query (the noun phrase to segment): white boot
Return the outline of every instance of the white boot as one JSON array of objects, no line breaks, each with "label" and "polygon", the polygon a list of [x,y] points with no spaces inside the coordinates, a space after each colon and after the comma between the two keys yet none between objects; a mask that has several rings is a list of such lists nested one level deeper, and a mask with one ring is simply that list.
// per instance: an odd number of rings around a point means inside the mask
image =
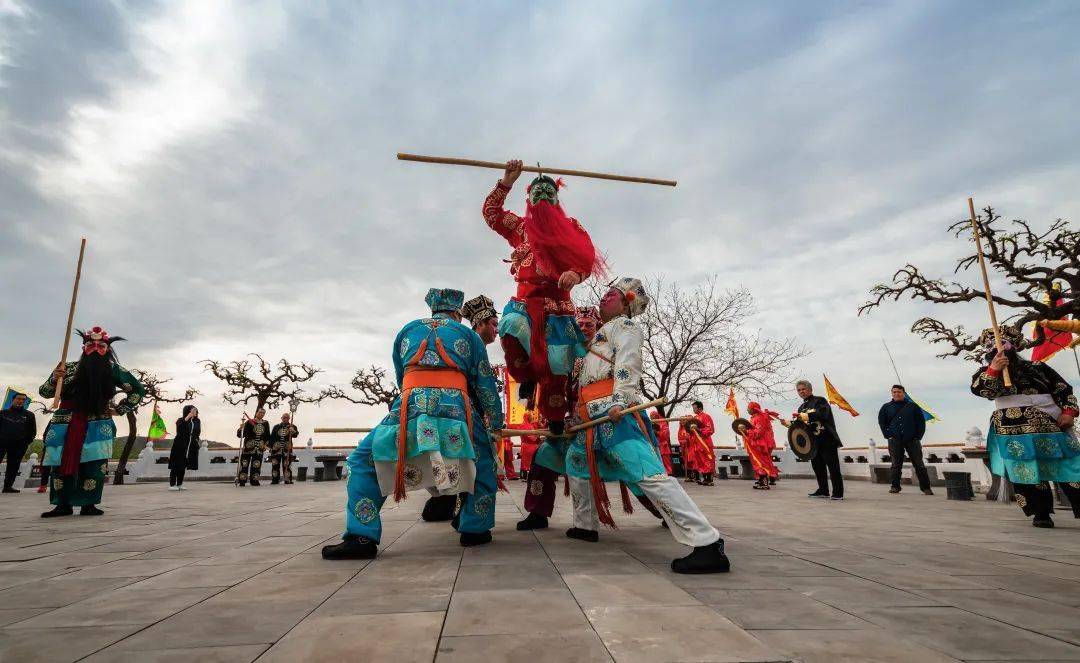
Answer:
[{"label": "white boot", "polygon": [[170,486],[169,489],[171,491],[178,491],[182,489],[180,488],[182,487],[173,485],[174,486]]}]

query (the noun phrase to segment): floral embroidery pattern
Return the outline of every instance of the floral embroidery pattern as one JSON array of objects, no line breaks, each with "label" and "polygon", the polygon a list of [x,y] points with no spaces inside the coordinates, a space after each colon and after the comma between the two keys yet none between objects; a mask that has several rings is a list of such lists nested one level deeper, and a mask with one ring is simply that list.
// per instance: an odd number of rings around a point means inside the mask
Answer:
[{"label": "floral embroidery pattern", "polygon": [[453,346],[454,350],[463,358],[467,360],[471,359],[471,345],[465,338],[460,338],[454,341]]},{"label": "floral embroidery pattern", "polygon": [[1010,456],[1017,458],[1022,458],[1025,450],[1022,442],[1018,440],[1009,440],[1007,444],[1007,450]]},{"label": "floral embroidery pattern", "polygon": [[494,499],[494,495],[482,495],[484,496],[475,497],[472,504],[472,508],[474,513],[479,516],[484,517],[488,516],[492,510]]},{"label": "floral embroidery pattern", "polygon": [[88,492],[94,490],[97,484],[96,480],[92,479],[86,479],[83,483],[82,489]]},{"label": "floral embroidery pattern", "polygon": [[407,486],[413,488],[417,487],[421,484],[423,477],[422,471],[415,464],[406,464],[404,472],[404,479]]},{"label": "floral embroidery pattern", "polygon": [[360,498],[357,502],[354,508],[354,514],[358,521],[363,524],[367,524],[373,521],[378,516],[378,510],[373,500],[369,498]]},{"label": "floral embroidery pattern", "polygon": [[539,480],[533,480],[529,482],[529,491],[532,495],[536,496],[540,496],[544,493],[543,482]]}]

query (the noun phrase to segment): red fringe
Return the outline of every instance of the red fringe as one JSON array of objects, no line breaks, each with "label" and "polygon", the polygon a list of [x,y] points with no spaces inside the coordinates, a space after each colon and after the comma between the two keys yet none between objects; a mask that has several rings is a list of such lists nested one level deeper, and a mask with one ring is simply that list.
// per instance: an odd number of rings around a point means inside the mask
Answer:
[{"label": "red fringe", "polygon": [[586,452],[590,475],[590,482],[595,506],[597,511],[599,522],[612,528],[617,529],[616,525],[610,510],[610,503],[605,484],[600,476],[594,450],[592,429],[589,429],[586,440]]},{"label": "red fringe", "polygon": [[627,484],[624,482],[620,481],[620,489],[623,512],[627,514],[633,514],[634,511]]}]

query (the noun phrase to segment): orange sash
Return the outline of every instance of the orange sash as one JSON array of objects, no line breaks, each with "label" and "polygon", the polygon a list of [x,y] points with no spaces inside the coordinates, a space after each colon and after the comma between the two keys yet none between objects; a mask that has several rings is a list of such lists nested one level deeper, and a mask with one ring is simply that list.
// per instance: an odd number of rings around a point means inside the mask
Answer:
[{"label": "orange sash", "polygon": [[404,470],[406,464],[407,440],[408,406],[412,390],[416,388],[434,388],[455,389],[461,393],[465,403],[466,421],[470,437],[472,433],[472,405],[469,399],[467,378],[446,351],[440,339],[436,335],[435,342],[437,351],[447,367],[422,367],[417,364],[426,352],[428,339],[424,339],[418,348],[415,356],[406,367],[402,382],[399,417],[398,456],[395,476],[394,493],[395,503],[406,498]]},{"label": "orange sash", "polygon": [[[610,502],[605,485],[599,473],[594,449],[595,437],[595,426],[585,430],[586,457],[590,474],[590,484],[598,517],[600,522],[613,528],[617,527],[610,512]],[[592,401],[612,396],[614,388],[614,379],[605,379],[580,387],[578,401],[578,415],[582,422],[590,421],[587,404]],[[629,514],[633,512],[626,483],[620,482],[620,488],[623,510]],[[632,414],[641,429],[644,436],[649,439],[646,424],[638,411]]]}]

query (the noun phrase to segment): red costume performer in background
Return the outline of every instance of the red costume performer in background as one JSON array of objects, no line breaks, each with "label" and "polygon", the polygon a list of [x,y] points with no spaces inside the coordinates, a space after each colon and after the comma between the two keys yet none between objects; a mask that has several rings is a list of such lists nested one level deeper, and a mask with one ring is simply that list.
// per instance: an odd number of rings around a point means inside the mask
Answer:
[{"label": "red costume performer in background", "polygon": [[[671,461],[671,451],[669,426],[668,422],[658,421],[653,421],[654,430],[656,431],[659,449],[664,467],[668,475],[673,474],[673,469]],[[663,415],[656,409],[650,415],[653,420],[662,419]]]},{"label": "red costume performer in background", "polygon": [[[522,436],[520,439],[520,472],[525,479],[532,468],[532,460],[540,443],[540,438],[536,436]],[[536,429],[536,426],[529,413],[525,413],[520,428],[526,430]]]},{"label": "red costume performer in background", "polygon": [[744,436],[747,451],[754,469],[757,480],[756,488],[763,488],[768,489],[770,479],[775,480],[778,476],[778,471],[772,459],[772,453],[776,446],[772,424],[772,420],[779,417],[778,413],[762,408],[757,402],[750,402],[748,406],[748,412],[751,416],[751,427]]},{"label": "red costume performer in background", "polygon": [[558,201],[559,183],[542,174],[529,185],[525,217],[521,217],[503,208],[506,197],[521,171],[521,161],[508,162],[503,178],[486,198],[482,214],[488,225],[511,244],[510,270],[517,283],[517,293],[504,310],[499,332],[509,372],[522,386],[522,396],[538,404],[539,412],[554,432],[561,432],[568,410],[565,391],[574,358],[585,356],[584,340],[574,320],[575,307],[570,297],[570,289],[588,277],[603,272],[603,262],[586,231],[576,219],[567,216]]},{"label": "red costume performer in background", "polygon": [[716,463],[712,437],[715,431],[714,423],[710,415],[705,412],[700,402],[694,402],[695,413],[693,417],[697,424],[696,428],[691,421],[690,434],[692,441],[696,442],[695,446],[697,450],[697,465],[696,470],[702,475],[699,484],[707,486],[713,485],[712,475],[715,471]]},{"label": "red costume performer in background", "polygon": [[680,445],[680,449],[685,476],[685,482],[691,483],[698,480],[698,456],[700,451],[698,442],[692,437],[687,422],[687,418],[680,421],[677,435]]}]

